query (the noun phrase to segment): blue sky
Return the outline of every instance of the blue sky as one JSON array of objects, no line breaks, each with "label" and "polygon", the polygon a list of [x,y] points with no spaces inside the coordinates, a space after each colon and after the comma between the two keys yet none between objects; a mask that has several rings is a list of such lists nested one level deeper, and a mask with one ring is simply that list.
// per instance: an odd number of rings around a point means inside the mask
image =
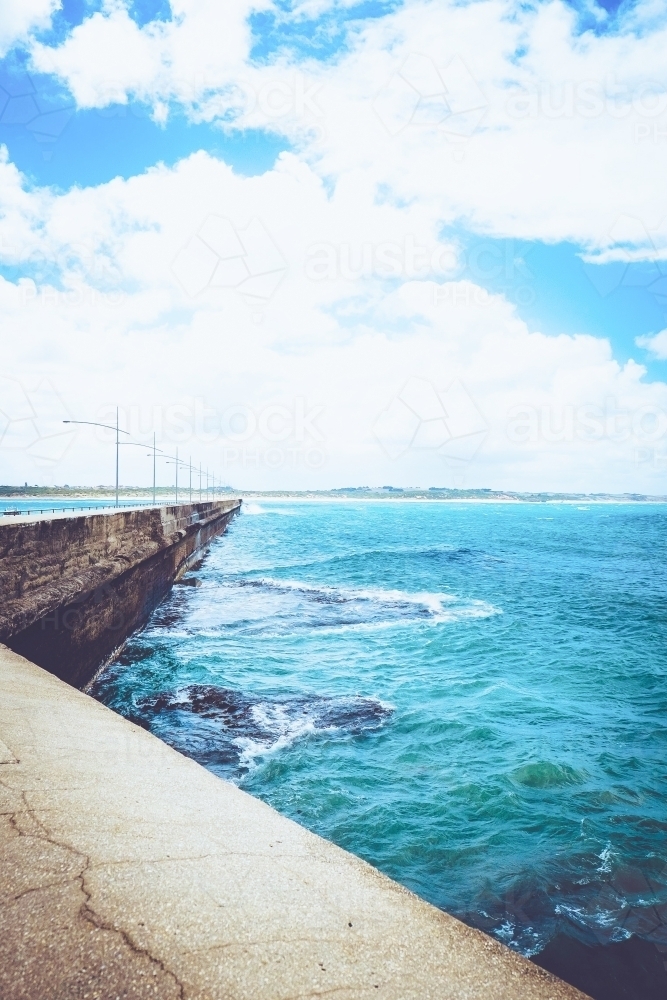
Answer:
[{"label": "blue sky", "polygon": [[[491,292],[506,293],[530,326],[550,335],[586,333],[610,339],[617,359],[623,364],[631,357],[647,365],[649,378],[664,379],[667,375],[667,362],[654,360],[635,344],[635,337],[655,334],[667,326],[667,287],[659,288],[660,295],[650,289],[661,276],[655,265],[646,263],[626,264],[613,262],[603,265],[585,263],[581,255],[586,249],[571,243],[548,244],[541,242],[492,240],[497,249],[489,266],[492,274],[484,275],[483,283]],[[507,254],[519,259],[514,273],[493,266],[497,260],[505,260]]]},{"label": "blue sky", "polygon": [[[468,336],[455,313],[448,319],[417,304],[420,292],[403,272],[389,283],[372,269],[351,287],[340,270],[346,257],[414,243],[458,248],[459,266],[446,274],[423,272],[417,282],[467,281],[497,297],[487,322],[495,330],[516,316],[529,334],[543,335],[545,372],[531,379],[535,386],[554,376],[549,338],[567,337],[574,358],[577,336],[609,341],[620,370],[632,359],[647,368],[646,375],[620,374],[608,394],[666,382],[667,358],[660,336],[667,327],[667,207],[661,204],[662,127],[667,131],[667,82],[659,53],[665,18],[649,2],[567,5],[556,0],[491,8],[484,3],[368,2],[344,7],[322,4],[315,17],[296,5],[238,0],[227,8],[182,0],[175,18],[168,0],[95,2],[64,0],[48,22],[43,12],[49,0],[30,0],[38,12],[0,61],[0,143],[22,176],[15,206],[5,207],[4,246],[26,239],[83,241],[103,255],[103,273],[120,275],[124,295],[136,290],[126,317],[113,335],[128,340],[139,328],[180,343],[194,329],[233,314],[254,354],[239,362],[239,380],[224,372],[226,395],[241,394],[261,351],[312,356],[301,392],[315,384],[319,353],[338,341],[341,351],[383,331],[431,331],[436,354],[450,335],[460,338],[460,359]],[[286,273],[259,311],[236,314],[241,300],[177,300],[185,285],[163,284],[207,217],[207,207],[241,233],[255,212],[275,247],[273,274]],[[142,230],[164,234],[160,277],[135,272],[130,241]],[[180,198],[192,206],[179,224],[153,205],[148,222],[136,192],[153,193],[152,171],[159,163],[176,212]],[[65,344],[83,336],[91,320],[62,311],[59,338],[43,356],[72,357]],[[18,290],[22,278],[37,278],[32,252],[0,261],[0,274]],[[309,260],[321,245],[333,258],[331,281],[302,284]],[[84,271],[54,265],[38,272],[62,292]],[[441,132],[419,124],[438,100],[449,101]],[[260,394],[282,393],[268,363],[254,381]],[[145,302],[168,288],[173,299],[147,315]],[[579,88],[593,86],[599,110],[590,115]],[[533,103],[527,115],[512,110],[516,93]],[[191,387],[171,380],[170,394],[191,394]],[[414,355],[406,335],[400,372]],[[482,329],[475,310],[465,317],[470,330]],[[463,124],[449,129],[459,101]],[[105,192],[113,179],[121,179],[111,202]],[[373,421],[364,416],[366,438],[373,439]],[[315,97],[297,112],[309,85]],[[34,372],[37,346],[24,363]],[[375,398],[376,386],[370,378],[365,396]],[[288,101],[284,115],[270,100]],[[384,94],[394,102],[386,119]],[[414,96],[418,110],[403,111]],[[593,363],[582,355],[581,373]]]}]

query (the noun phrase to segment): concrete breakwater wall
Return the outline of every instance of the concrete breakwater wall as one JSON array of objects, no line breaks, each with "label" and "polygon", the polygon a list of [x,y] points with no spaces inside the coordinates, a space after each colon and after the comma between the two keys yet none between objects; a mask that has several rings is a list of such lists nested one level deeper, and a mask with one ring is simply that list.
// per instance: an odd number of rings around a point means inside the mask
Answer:
[{"label": "concrete breakwater wall", "polygon": [[83,686],[133,631],[141,627],[178,578],[202,557],[210,540],[224,531],[242,503],[237,500],[105,512],[65,517],[26,516],[0,526],[0,642],[77,687]]}]

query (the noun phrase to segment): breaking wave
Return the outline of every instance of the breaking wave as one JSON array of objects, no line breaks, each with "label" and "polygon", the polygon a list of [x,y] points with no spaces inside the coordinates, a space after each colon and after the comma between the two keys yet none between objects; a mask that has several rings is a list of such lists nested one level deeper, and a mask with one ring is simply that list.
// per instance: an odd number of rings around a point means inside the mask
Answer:
[{"label": "breaking wave", "polygon": [[[366,625],[419,620],[432,623],[455,622],[472,618],[485,618],[501,613],[500,609],[482,600],[466,599],[445,593],[424,591],[412,593],[396,589],[339,587],[271,577],[241,578],[235,580],[232,585],[287,596],[318,610],[319,625]],[[315,623],[311,617],[304,620],[311,626]]]}]

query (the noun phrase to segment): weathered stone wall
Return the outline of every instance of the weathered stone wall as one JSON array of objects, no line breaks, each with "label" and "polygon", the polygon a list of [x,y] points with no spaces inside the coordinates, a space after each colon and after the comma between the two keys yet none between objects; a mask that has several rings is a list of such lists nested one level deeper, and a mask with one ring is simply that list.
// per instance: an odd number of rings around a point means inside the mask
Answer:
[{"label": "weathered stone wall", "polygon": [[118,649],[130,633],[142,625],[179,576],[201,557],[211,539],[222,532],[241,505],[239,500],[88,514],[74,517],[26,518],[0,526],[0,640],[22,655],[76,686],[84,686],[102,663]]}]

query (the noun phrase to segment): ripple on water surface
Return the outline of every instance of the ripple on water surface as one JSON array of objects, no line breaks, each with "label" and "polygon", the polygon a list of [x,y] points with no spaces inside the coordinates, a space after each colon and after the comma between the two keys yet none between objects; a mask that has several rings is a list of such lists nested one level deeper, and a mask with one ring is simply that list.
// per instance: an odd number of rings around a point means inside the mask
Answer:
[{"label": "ripple on water surface", "polygon": [[96,684],[97,697],[181,750],[321,834],[362,856],[431,901],[562,974],[602,1000],[667,996],[662,947],[667,949],[667,550],[667,507],[659,505],[393,504],[262,503],[237,519],[197,574],[199,587],[178,587]]}]

